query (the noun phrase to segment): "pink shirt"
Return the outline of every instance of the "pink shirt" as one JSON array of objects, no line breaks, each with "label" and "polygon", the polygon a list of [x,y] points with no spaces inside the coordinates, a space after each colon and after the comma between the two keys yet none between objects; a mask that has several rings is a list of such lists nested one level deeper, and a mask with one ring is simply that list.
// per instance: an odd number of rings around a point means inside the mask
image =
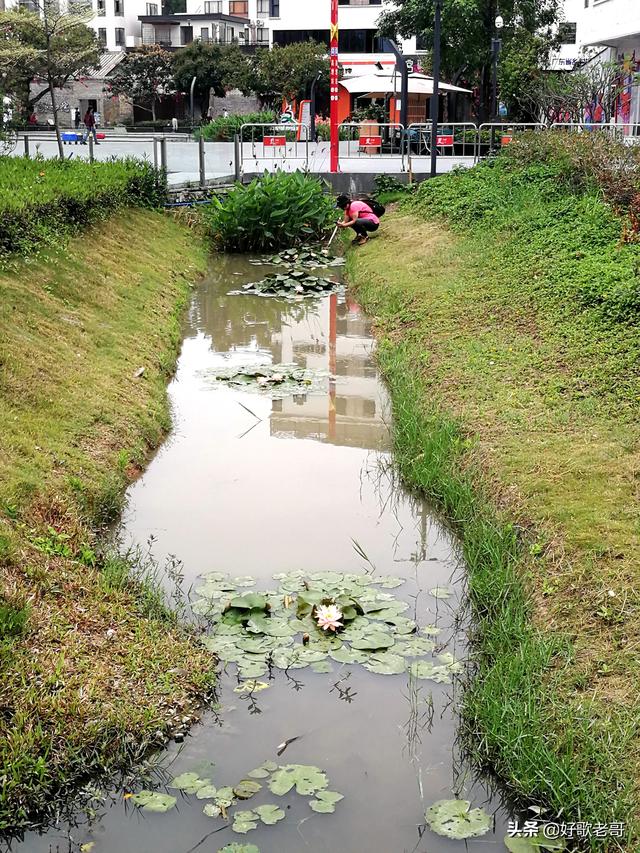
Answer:
[{"label": "pink shirt", "polygon": [[378,217],[373,212],[369,206],[364,201],[352,201],[347,209],[348,214],[350,218],[357,218],[365,220],[369,220],[379,225],[380,221]]}]

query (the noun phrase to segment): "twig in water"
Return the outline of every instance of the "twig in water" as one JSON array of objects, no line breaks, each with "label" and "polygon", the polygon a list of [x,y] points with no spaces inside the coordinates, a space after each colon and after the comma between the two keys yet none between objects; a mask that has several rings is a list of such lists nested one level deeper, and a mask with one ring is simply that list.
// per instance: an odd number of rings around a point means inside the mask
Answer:
[{"label": "twig in water", "polygon": [[355,539],[351,538],[352,543],[355,550],[361,558],[367,562],[371,567],[371,571],[366,571],[366,574],[373,574],[376,570],[375,566],[365,552],[362,547]]},{"label": "twig in water", "polygon": [[245,405],[239,401],[236,401],[239,405],[255,418],[256,420],[261,422],[262,420],[261,418],[257,416],[254,412]]}]

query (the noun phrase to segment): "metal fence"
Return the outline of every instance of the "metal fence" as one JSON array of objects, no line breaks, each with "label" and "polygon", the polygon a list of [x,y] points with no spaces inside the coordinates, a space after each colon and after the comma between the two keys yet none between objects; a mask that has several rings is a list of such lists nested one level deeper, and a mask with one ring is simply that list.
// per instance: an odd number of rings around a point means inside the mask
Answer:
[{"label": "metal fence", "polygon": [[252,172],[260,172],[270,168],[277,162],[278,167],[286,170],[295,169],[307,169],[309,164],[310,131],[308,125],[295,123],[275,124],[255,123],[242,125],[240,132],[240,153],[241,173]]},{"label": "metal fence", "polygon": [[[462,122],[458,123],[441,123],[437,125],[436,144],[437,157],[450,158],[466,158],[475,159],[477,155],[478,135],[478,126],[471,122]],[[405,136],[405,142],[407,153],[410,158],[430,157],[431,153],[432,133],[432,122],[425,122],[408,125]]]},{"label": "metal fence", "polygon": [[400,158],[402,171],[404,171],[405,148],[404,141],[405,127],[400,123],[381,123],[372,121],[360,123],[344,123],[340,125],[340,153],[341,159],[363,159]]}]

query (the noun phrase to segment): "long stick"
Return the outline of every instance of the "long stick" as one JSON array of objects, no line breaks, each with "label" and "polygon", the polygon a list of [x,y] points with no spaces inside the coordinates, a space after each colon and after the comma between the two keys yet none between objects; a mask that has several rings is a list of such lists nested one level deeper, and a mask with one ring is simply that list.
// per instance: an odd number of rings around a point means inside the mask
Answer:
[{"label": "long stick", "polygon": [[336,224],[336,226],[329,241],[327,245],[327,248],[329,248],[334,239],[336,235],[338,230],[338,226]]}]

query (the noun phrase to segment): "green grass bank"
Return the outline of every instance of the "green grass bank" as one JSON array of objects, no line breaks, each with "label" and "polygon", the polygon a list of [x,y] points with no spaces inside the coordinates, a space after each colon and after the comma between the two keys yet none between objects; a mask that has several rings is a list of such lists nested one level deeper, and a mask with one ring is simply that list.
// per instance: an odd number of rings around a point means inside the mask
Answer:
[{"label": "green grass bank", "polygon": [[[428,182],[396,212],[387,216],[379,237],[349,257],[349,275],[357,295],[375,320],[381,365],[393,399],[395,448],[399,470],[409,485],[427,496],[461,534],[467,566],[476,670],[464,699],[463,732],[477,764],[494,772],[521,806],[541,806],[547,818],[598,823],[625,822],[624,850],[638,849],[640,834],[640,715],[638,702],[640,603],[640,508],[638,502],[640,418],[639,245],[633,229],[633,210],[625,212],[619,185],[604,191],[597,169],[575,169],[574,152],[555,140],[542,153],[536,139],[494,163]],[[595,849],[619,849],[618,840],[591,839]]]},{"label": "green grass bank", "polygon": [[7,258],[0,274],[0,705],[0,832],[28,827],[34,819],[54,814],[59,803],[95,774],[106,774],[138,760],[179,722],[193,716],[211,684],[211,659],[179,625],[150,584],[132,582],[129,564],[102,551],[100,533],[121,511],[125,486],[136,476],[171,424],[165,389],[179,349],[181,313],[191,284],[206,270],[206,249],[189,230],[160,212],[131,208],[71,239],[64,249],[40,249],[37,258]]}]

